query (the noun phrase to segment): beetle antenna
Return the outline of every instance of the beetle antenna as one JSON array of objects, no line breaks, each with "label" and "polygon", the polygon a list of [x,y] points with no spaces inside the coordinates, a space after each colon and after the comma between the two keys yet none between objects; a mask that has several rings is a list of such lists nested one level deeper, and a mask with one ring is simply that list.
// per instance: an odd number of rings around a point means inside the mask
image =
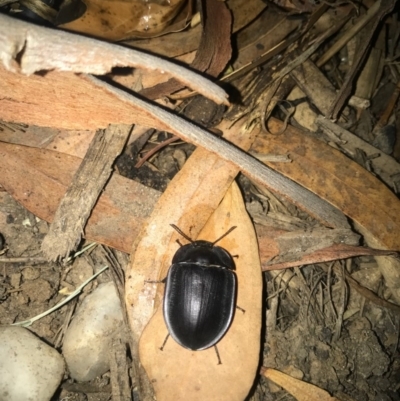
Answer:
[{"label": "beetle antenna", "polygon": [[194,243],[194,241],[180,229],[180,228],[173,224],[170,224],[179,234],[189,241],[189,242]]},{"label": "beetle antenna", "polygon": [[229,230],[216,240],[212,243],[213,245],[213,246],[226,236],[235,229],[238,227],[236,226],[232,226]]}]

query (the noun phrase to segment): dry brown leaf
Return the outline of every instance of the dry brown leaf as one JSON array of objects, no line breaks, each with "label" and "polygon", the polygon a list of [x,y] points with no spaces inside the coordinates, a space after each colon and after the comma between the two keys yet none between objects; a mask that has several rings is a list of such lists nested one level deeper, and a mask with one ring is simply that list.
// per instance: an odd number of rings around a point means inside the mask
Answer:
[{"label": "dry brown leaf", "polygon": [[330,396],[328,392],[316,386],[294,378],[279,371],[271,368],[262,368],[262,374],[267,378],[283,388],[299,401],[340,401],[338,398]]},{"label": "dry brown leaf", "polygon": [[[282,135],[269,135],[263,138],[259,136],[254,144],[254,150],[258,152],[285,154],[289,153],[293,163],[274,163],[273,168],[307,188],[339,209],[354,221],[355,225],[370,247],[383,249],[400,250],[400,203],[398,199],[384,184],[358,164],[352,161],[340,152],[322,142],[310,137],[289,125]],[[387,257],[379,257],[378,262],[386,283],[396,301],[400,303],[400,263],[398,259]],[[277,120],[271,119],[269,128],[273,132],[279,132],[283,124]]]},{"label": "dry brown leaf", "polygon": [[111,123],[130,124],[134,123],[167,131],[169,127],[146,112],[119,100],[107,91],[95,85],[84,76],[68,72],[49,71],[45,76],[35,74],[29,77],[21,74],[16,74],[7,71],[0,67],[0,84],[3,96],[0,100],[0,118],[4,121],[15,122],[62,129],[90,130],[107,127]]},{"label": "dry brown leaf", "polygon": [[[259,135],[251,148],[258,153],[289,154],[293,163],[265,163],[292,179],[335,206],[348,216],[365,228],[375,237],[379,239],[389,249],[396,250],[400,249],[400,238],[397,234],[400,230],[400,203],[398,199],[389,189],[370,173],[338,151],[322,142],[312,138],[294,127],[288,126],[285,132],[280,135]],[[282,122],[271,118],[269,126],[270,132],[279,132],[282,127]]]},{"label": "dry brown leaf", "polygon": [[[69,72],[50,71],[44,76],[34,74],[29,77],[7,71],[0,67],[0,85],[4,96],[0,100],[0,118],[5,121],[30,124],[39,126],[69,129],[94,129],[107,127],[109,123],[135,123],[151,126],[156,125],[152,118],[141,113],[130,105],[120,102],[112,95],[97,87],[83,77]],[[161,129],[162,124],[157,124],[157,128]]]},{"label": "dry brown leaf", "polygon": [[[187,161],[182,169],[169,184],[161,199],[154,208],[151,216],[143,227],[140,236],[136,239],[131,253],[132,257],[132,265],[131,270],[135,274],[127,274],[126,285],[126,300],[128,309],[132,318],[131,327],[134,337],[138,339],[144,327],[148,322],[153,312],[155,292],[144,288],[144,280],[158,280],[164,277],[168,268],[172,255],[166,253],[169,244],[174,241],[173,232],[169,224],[174,223],[191,236],[196,237],[222,199],[239,170],[230,163],[221,159],[216,155],[198,147]],[[241,122],[229,128],[229,123],[225,121],[218,126],[224,133],[225,138],[246,149],[250,147],[254,137],[254,133],[243,129]],[[158,293],[157,304],[162,296]]]},{"label": "dry brown leaf", "polygon": [[[167,27],[176,16],[186,1],[184,0],[170,0],[164,3],[154,1],[148,1],[144,2],[133,0],[129,1],[113,0],[82,0],[87,7],[85,13],[80,17],[72,21],[58,25],[61,28],[67,30],[85,34],[113,41],[128,39],[137,36],[142,37],[147,37],[159,34]],[[57,20],[61,21],[68,17],[63,14],[66,11],[61,8]],[[186,20],[183,25],[180,30],[186,25]]]},{"label": "dry brown leaf", "polygon": [[[158,305],[162,297],[162,291],[155,295],[156,288],[144,284],[146,280],[156,280],[165,276],[173,254],[167,251],[169,244],[174,243],[175,233],[169,224],[174,223],[191,236],[195,238],[219,204],[239,170],[229,162],[223,160],[213,153],[198,147],[185,164],[183,168],[173,179],[155,207],[151,216],[143,226],[140,236],[137,237],[131,253],[132,259],[132,268],[126,275],[126,302],[133,341],[138,344],[141,333],[153,314],[154,304]],[[244,130],[241,122],[231,127],[228,122],[224,122],[219,126],[227,139],[246,149],[250,148],[253,138],[253,132]]]},{"label": "dry brown leaf", "polygon": [[[219,245],[229,250],[230,253],[240,255],[235,261],[238,280],[238,290],[237,305],[245,309],[245,313],[236,310],[233,322],[228,332],[218,344],[222,365],[217,364],[217,358],[213,347],[203,351],[192,351],[182,348],[170,338],[162,352],[160,348],[168,332],[163,319],[162,308],[159,308],[145,329],[140,340],[140,359],[154,385],[157,399],[161,401],[189,399],[193,401],[199,400],[240,401],[246,397],[252,385],[257,372],[260,344],[262,279],[260,271],[257,242],[252,224],[247,214],[239,188],[234,182],[218,208],[207,223],[199,238],[213,241],[232,226],[238,226],[235,230],[221,241]],[[177,244],[172,243],[170,253],[177,251]]]}]

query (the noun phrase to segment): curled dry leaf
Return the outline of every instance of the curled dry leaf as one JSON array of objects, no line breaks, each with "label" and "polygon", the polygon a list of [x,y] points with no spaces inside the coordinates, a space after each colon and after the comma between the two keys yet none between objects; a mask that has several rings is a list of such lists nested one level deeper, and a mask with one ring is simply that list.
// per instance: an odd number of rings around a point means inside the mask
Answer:
[{"label": "curled dry leaf", "polygon": [[[206,72],[208,76],[218,76],[224,69],[231,58],[232,53],[231,42],[231,35],[232,15],[224,2],[210,0],[206,0],[201,11],[203,24],[203,30],[200,43],[196,52],[195,58],[191,64],[191,68],[198,71]],[[140,92],[145,96],[152,99],[160,98],[183,88],[183,85],[178,82],[174,79],[144,90]]]},{"label": "curled dry leaf", "polygon": [[[217,345],[222,362],[219,366],[214,347],[201,351],[191,351],[180,346],[170,338],[163,351],[159,349],[168,333],[160,306],[145,329],[140,340],[140,360],[154,385],[158,401],[189,399],[193,401],[199,400],[240,401],[246,397],[257,373],[260,347],[262,278],[256,236],[251,222],[247,214],[239,188],[233,183],[221,204],[208,221],[198,238],[213,241],[233,226],[238,227],[218,243],[233,255],[238,255],[235,261],[238,284],[237,305],[244,309],[246,313],[236,310],[232,324],[227,333]],[[168,254],[175,253],[179,245],[171,243]]]}]

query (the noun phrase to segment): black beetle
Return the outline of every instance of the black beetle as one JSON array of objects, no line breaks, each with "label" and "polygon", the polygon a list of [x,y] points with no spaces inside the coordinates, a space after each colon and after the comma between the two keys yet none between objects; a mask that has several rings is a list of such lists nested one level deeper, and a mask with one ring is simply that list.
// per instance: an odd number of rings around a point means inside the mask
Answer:
[{"label": "black beetle", "polygon": [[224,336],[232,321],[235,308],[237,282],[233,258],[228,251],[221,247],[214,245],[237,227],[232,227],[222,236],[213,242],[201,240],[194,241],[173,224],[170,225],[191,243],[183,246],[174,254],[171,266],[165,279],[166,285],[163,305],[164,319],[169,332],[161,348],[162,351],[169,335],[179,344],[183,347],[192,350],[203,350],[215,345],[219,364],[221,362],[216,344]]}]

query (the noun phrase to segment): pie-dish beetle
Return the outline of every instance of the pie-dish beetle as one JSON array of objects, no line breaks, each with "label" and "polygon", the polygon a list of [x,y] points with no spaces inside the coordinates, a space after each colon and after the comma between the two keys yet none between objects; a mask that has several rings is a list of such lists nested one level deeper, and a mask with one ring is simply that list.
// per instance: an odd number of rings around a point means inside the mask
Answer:
[{"label": "pie-dish beetle", "polygon": [[172,224],[170,225],[191,243],[180,247],[173,257],[171,266],[165,279],[166,284],[163,305],[164,319],[169,333],[160,349],[163,349],[169,335],[179,344],[183,347],[192,350],[203,350],[215,345],[219,365],[221,362],[216,345],[227,331],[232,321],[236,305],[236,297],[237,281],[234,261],[229,252],[224,248],[214,245],[237,227],[232,227],[223,235],[214,242],[200,240],[194,241],[176,226]]}]

